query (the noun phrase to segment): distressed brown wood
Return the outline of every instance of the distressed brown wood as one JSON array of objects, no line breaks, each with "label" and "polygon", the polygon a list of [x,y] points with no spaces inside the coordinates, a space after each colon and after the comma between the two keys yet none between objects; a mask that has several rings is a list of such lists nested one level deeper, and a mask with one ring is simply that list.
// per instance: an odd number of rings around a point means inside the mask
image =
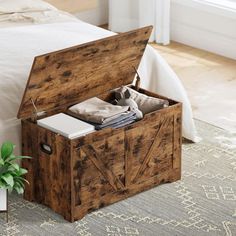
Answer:
[{"label": "distressed brown wood", "polygon": [[134,178],[133,182],[135,182],[140,176],[144,174],[144,171],[147,167],[148,169],[148,164],[152,156],[153,151],[155,148],[160,146],[161,140],[161,139],[157,137],[162,137],[164,134],[165,129],[167,125],[168,120],[166,119],[163,121],[162,121],[160,126],[159,126],[153,141],[145,157],[145,158],[136,175]]},{"label": "distressed brown wood", "polygon": [[85,203],[81,206],[82,205],[77,205],[74,210],[75,210],[75,219],[82,219],[86,214],[102,207],[104,207],[122,200],[144,191],[148,190],[160,184],[176,181],[180,179],[175,177],[179,175],[177,168],[172,171],[174,172],[163,172],[162,175],[155,176],[139,184],[131,186],[129,189],[116,192],[107,192],[107,194],[102,197],[98,198],[94,198],[93,202],[89,202]]},{"label": "distressed brown wood", "polygon": [[[169,100],[171,105],[170,107],[147,114],[142,120],[135,123],[119,129],[105,129],[74,140],[69,140],[46,129],[39,127],[34,123],[29,120],[22,121],[23,133],[23,146],[24,154],[33,156],[34,159],[24,160],[23,164],[29,171],[26,177],[32,184],[26,188],[24,197],[28,200],[44,204],[50,207],[56,212],[64,216],[64,218],[72,222],[82,218],[89,212],[102,207],[121,200],[143,191],[147,190],[162,183],[172,182],[181,178],[181,113],[182,107],[180,103]],[[40,150],[40,143],[46,143],[52,146],[53,152],[50,156]],[[149,94],[149,92],[142,89],[142,93]],[[152,93],[156,97],[160,97]],[[105,97],[108,95],[101,95]]]},{"label": "distressed brown wood", "polygon": [[[25,178],[30,181],[30,185],[25,185],[24,198],[30,201],[33,201],[44,204],[51,207],[56,212],[64,215],[65,219],[70,221],[72,216],[71,209],[71,185],[70,181],[72,174],[71,167],[70,152],[70,140],[56,134],[40,127],[35,128],[36,124],[24,120],[22,123],[23,142],[22,144],[23,154],[33,157],[32,159],[25,159],[22,164],[28,171]],[[52,147],[53,152],[50,156],[41,149],[41,144],[46,144]]]},{"label": "distressed brown wood", "polygon": [[115,191],[117,191],[121,189],[124,189],[124,185],[123,184],[114,174],[110,169],[107,169],[106,165],[102,162],[96,153],[96,152],[92,146],[90,145],[83,147],[83,149],[82,149],[91,160],[92,162],[102,174],[108,181]]},{"label": "distressed brown wood", "polygon": [[[22,142],[23,154],[34,158],[23,160],[23,165],[29,171],[26,177],[30,184],[26,186],[24,198],[30,201],[34,201],[48,206],[67,220],[72,222],[84,217],[87,213],[129,197],[163,183],[172,182],[181,179],[182,104],[180,103],[140,88],[139,92],[153,97],[169,99],[170,106],[166,108],[146,114],[142,120],[118,129],[107,128],[76,139],[70,140],[44,128],[40,127],[30,119],[22,119]],[[67,111],[65,105],[69,105],[74,99],[74,92],[69,96],[64,97],[65,92],[63,89],[62,102],[54,105],[50,103],[44,104],[45,100],[41,100],[43,108],[51,110],[45,116]],[[26,91],[20,111],[24,118],[29,115],[32,108],[27,102],[29,97],[37,91],[37,80],[34,74],[33,79],[27,87],[30,92]],[[120,84],[106,85],[102,90],[99,83],[98,87],[87,87],[91,90],[89,93],[107,101],[114,99],[114,93],[107,89]],[[103,50],[111,44],[111,51],[116,44],[118,37],[113,37],[108,40],[104,39],[82,47],[85,51],[99,45],[98,51]],[[124,34],[146,40],[145,31],[140,31]],[[81,94],[75,99],[86,99],[87,97],[81,90],[86,83],[79,80],[80,88],[75,86]],[[132,66],[128,69],[126,65],[128,81],[127,77],[122,83],[130,82]],[[119,63],[113,67],[113,75],[117,75],[120,71]],[[128,59],[133,52],[131,49],[124,59],[127,65],[132,64]],[[46,152],[42,147],[42,143],[50,146],[53,152]],[[56,64],[50,56],[49,63],[52,67]],[[93,82],[96,84],[100,77],[95,76]],[[75,48],[72,48],[68,55],[73,55]],[[89,57],[96,57],[97,52],[93,52]],[[32,72],[40,75],[40,69]],[[122,51],[127,43],[122,43]],[[75,84],[75,79],[72,75],[71,79]],[[39,91],[41,90],[44,85],[40,84]],[[95,74],[91,74],[90,82]],[[52,91],[53,96],[58,94]],[[144,37],[139,34],[144,32]],[[78,62],[82,59],[78,56]],[[36,84],[32,86],[32,81]]]},{"label": "distressed brown wood", "polygon": [[102,39],[93,42],[80,45],[66,49],[35,57],[29,78],[18,114],[18,118],[30,118],[34,109],[31,98],[39,111],[50,111],[59,107],[64,108],[89,98],[96,96],[112,89],[117,88],[123,85],[132,83],[136,72],[133,68],[138,68],[141,59],[149,39],[153,27],[144,27],[144,28]]}]

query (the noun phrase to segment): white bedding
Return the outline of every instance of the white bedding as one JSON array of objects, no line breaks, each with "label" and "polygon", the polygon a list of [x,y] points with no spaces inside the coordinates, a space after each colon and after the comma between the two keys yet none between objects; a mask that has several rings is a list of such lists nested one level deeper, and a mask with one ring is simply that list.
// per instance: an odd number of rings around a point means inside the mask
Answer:
[{"label": "white bedding", "polygon": [[20,12],[15,12],[11,13],[3,14],[0,13],[0,29],[7,27],[11,27],[24,26],[30,25],[54,23],[65,22],[73,22],[71,21],[77,22],[78,20],[77,18],[65,12],[57,10],[44,10],[46,11]]},{"label": "white bedding", "polygon": [[57,10],[55,7],[48,3],[42,0],[0,0],[0,14],[5,14],[19,12],[23,13],[26,12],[44,11],[49,10]]},{"label": "white bedding", "polygon": [[[20,147],[20,123],[16,118],[17,113],[28,77],[33,60],[35,56],[56,50],[61,49],[86,42],[113,35],[114,33],[97,27],[75,19],[65,14],[68,18],[62,20],[66,22],[57,23],[65,16],[60,17],[61,12],[54,12],[58,15],[58,19],[49,19],[50,24],[33,24],[29,21],[21,22],[21,27],[17,22],[17,28],[15,22],[6,20],[2,25],[0,21],[0,115],[0,143],[6,140],[10,140],[16,143]],[[150,90],[183,102],[183,133],[184,137],[196,142],[198,139],[192,117],[192,112],[190,104],[185,91],[179,79],[173,71],[163,59],[152,47],[148,46],[146,50],[139,69],[142,79],[142,86]],[[5,27],[7,23],[10,27]],[[42,21],[42,17],[39,19]]]}]

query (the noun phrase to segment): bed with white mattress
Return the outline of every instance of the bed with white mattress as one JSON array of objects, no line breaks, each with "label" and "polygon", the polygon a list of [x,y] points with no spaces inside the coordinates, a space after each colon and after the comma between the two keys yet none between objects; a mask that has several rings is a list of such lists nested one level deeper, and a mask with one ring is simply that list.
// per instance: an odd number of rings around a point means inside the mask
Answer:
[{"label": "bed with white mattress", "polygon": [[[46,53],[106,37],[114,35],[114,33],[84,22],[65,12],[60,11],[45,2],[38,0],[0,0],[0,144],[4,141],[9,140],[13,142],[20,148],[21,142],[20,122],[16,117],[18,110],[34,57]],[[191,107],[185,91],[178,77],[159,54],[149,45],[145,52],[139,68],[139,72],[142,78],[141,85],[144,88],[149,90],[179,101],[183,102],[183,136],[186,138],[195,142],[199,140],[196,131],[192,115]]]}]

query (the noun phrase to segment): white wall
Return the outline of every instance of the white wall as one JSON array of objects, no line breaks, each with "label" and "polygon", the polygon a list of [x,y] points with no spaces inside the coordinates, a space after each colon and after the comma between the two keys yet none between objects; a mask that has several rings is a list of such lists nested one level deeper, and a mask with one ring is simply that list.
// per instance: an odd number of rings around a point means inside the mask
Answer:
[{"label": "white wall", "polygon": [[236,59],[236,12],[227,12],[227,10],[219,9],[213,6],[205,5],[195,1],[189,0],[172,0],[171,7],[171,39],[178,42],[202,49],[231,58]]},{"label": "white wall", "polygon": [[108,24],[108,0],[97,0],[97,6],[92,9],[86,11],[82,11],[75,14],[78,18],[91,24],[98,25]]},{"label": "white wall", "polygon": [[109,29],[111,29],[116,32],[124,32],[124,29],[130,29],[128,30],[136,29],[139,25],[139,2],[136,0],[121,0],[117,1],[109,0]]},{"label": "white wall", "polygon": [[[178,42],[195,47],[199,48],[218,54],[235,59],[236,59],[236,12],[225,11],[209,5],[203,5],[197,1],[187,0],[171,0],[171,39]],[[102,25],[108,23],[108,0],[97,0],[97,4],[92,9],[76,13],[76,16],[80,19],[95,25]]]}]

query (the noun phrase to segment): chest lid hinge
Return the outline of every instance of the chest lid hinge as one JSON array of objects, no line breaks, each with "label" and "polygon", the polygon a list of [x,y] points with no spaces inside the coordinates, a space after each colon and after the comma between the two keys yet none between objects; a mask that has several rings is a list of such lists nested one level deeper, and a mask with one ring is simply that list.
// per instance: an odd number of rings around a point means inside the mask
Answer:
[{"label": "chest lid hinge", "polygon": [[38,111],[37,107],[36,107],[35,103],[31,97],[30,99],[33,106],[34,110],[32,113],[31,121],[32,120],[34,122],[36,122],[38,118],[39,117],[40,117],[46,114],[46,112],[44,111]]},{"label": "chest lid hinge", "polygon": [[133,68],[136,73],[135,89],[137,91],[139,91],[141,82],[141,78],[136,68],[133,66]]}]

